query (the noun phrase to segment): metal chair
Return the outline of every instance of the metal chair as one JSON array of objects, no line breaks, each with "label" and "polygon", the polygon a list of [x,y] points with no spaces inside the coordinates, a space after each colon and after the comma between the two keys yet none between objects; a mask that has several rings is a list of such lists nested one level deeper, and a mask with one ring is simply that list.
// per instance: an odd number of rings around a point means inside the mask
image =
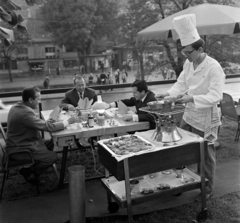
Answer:
[{"label": "metal chair", "polygon": [[[9,171],[12,170],[19,169],[28,166],[34,166],[34,170],[36,173],[35,165],[33,164],[35,164],[34,160],[33,155],[29,149],[30,148],[25,147],[21,147],[21,151],[17,152],[10,153],[6,153],[4,147],[2,147],[4,155],[3,158],[2,163],[3,163],[2,167],[3,177],[1,190],[0,195],[0,200],[2,199],[3,189],[4,189],[4,185],[6,178],[8,178]],[[0,124],[0,133],[2,134],[4,142],[6,143],[6,135],[1,123]],[[23,160],[15,160],[11,157],[16,154],[22,154],[24,158]],[[37,188],[37,192],[39,195],[39,187],[38,182],[36,186]]]},{"label": "metal chair", "polygon": [[223,93],[223,98],[221,102],[220,103],[221,115],[231,120],[236,121],[237,121],[238,124],[237,131],[235,138],[236,139],[234,140],[238,142],[240,134],[240,108],[238,111],[236,108],[234,104],[234,102],[232,96],[226,93]]}]

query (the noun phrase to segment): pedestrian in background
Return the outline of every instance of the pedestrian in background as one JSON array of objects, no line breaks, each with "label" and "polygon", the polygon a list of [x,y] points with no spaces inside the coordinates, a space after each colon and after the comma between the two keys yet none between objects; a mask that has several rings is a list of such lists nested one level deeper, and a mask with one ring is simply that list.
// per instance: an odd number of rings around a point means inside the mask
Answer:
[{"label": "pedestrian in background", "polygon": [[90,73],[89,80],[90,81],[88,81],[90,86],[93,85],[93,75],[94,74]]},{"label": "pedestrian in background", "polygon": [[57,67],[56,69],[56,73],[59,77],[60,73],[60,68]]},{"label": "pedestrian in background", "polygon": [[117,69],[114,74],[115,76],[116,85],[117,84],[121,83],[120,82],[120,73],[119,69]]},{"label": "pedestrian in background", "polygon": [[99,75],[96,75],[97,79],[97,85],[101,85],[101,80]]},{"label": "pedestrian in background", "polygon": [[122,74],[122,79],[123,83],[126,83],[127,81],[127,77],[126,73],[127,73],[125,69]]},{"label": "pedestrian in background", "polygon": [[43,85],[44,89],[49,89],[50,80],[49,79],[48,75],[47,75],[44,80]]},{"label": "pedestrian in background", "polygon": [[[113,76],[112,72],[109,72],[108,75],[109,84],[112,85],[113,83]],[[113,90],[113,88],[110,89]]]}]

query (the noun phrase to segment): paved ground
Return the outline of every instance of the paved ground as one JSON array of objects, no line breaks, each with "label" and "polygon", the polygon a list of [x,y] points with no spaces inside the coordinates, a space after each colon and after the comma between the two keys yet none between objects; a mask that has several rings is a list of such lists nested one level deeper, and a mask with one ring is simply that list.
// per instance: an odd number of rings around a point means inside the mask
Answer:
[{"label": "paved ground", "polygon": [[[24,223],[28,222],[35,223],[54,223],[65,222],[70,219],[69,206],[69,194],[67,189],[63,190],[60,190],[44,195],[19,200],[12,202],[0,204],[0,222],[9,223]],[[213,199],[231,193],[240,191],[240,178],[239,172],[240,164],[239,160],[233,160],[229,161],[223,162],[217,164],[216,179],[216,185]],[[100,185],[102,184],[95,182],[86,184],[85,209],[86,217],[100,217],[118,215],[127,215],[126,209],[120,208],[118,212],[114,214],[110,214],[107,209],[107,201],[106,190]],[[191,204],[199,193],[199,189],[191,191],[183,193],[180,197],[172,196],[167,196],[163,198],[157,199],[134,206],[133,207],[133,214],[140,214],[147,213],[163,209],[180,206],[186,204]],[[210,213],[213,206],[209,207],[209,203],[207,201],[207,207]],[[199,211],[201,210],[196,210],[196,215]],[[88,201],[92,200],[92,202]]]}]

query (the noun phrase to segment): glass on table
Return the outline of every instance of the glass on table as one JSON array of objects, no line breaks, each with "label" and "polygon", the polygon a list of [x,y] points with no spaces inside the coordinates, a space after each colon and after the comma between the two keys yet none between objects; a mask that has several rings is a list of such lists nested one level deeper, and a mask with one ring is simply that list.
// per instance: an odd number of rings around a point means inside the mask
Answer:
[{"label": "glass on table", "polygon": [[184,175],[183,174],[184,171],[183,171],[185,167],[186,166],[180,166],[182,167],[178,167],[174,169],[174,171],[176,175],[177,178],[183,178]]}]

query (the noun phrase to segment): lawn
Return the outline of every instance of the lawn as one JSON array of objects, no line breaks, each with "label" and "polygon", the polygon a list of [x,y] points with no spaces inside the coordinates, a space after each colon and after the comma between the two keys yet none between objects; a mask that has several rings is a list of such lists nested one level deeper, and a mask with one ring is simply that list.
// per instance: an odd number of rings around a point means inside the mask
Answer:
[{"label": "lawn", "polygon": [[[240,191],[234,193],[228,194],[222,197],[214,198],[207,202],[208,212],[208,219],[206,223],[240,223]],[[172,208],[138,216],[134,216],[135,222],[146,223],[153,223],[157,222],[172,223],[188,223],[195,219],[197,212],[201,210],[201,202],[199,203],[193,203],[174,208]],[[240,142],[234,142],[237,126],[235,122],[224,119],[219,135],[220,146],[217,150],[217,163],[240,158]],[[2,203],[13,202],[18,199],[26,199],[27,197],[36,196],[36,188],[25,182],[23,178],[16,173],[12,173],[9,177],[13,178],[6,181]],[[68,159],[68,165],[80,164],[85,166],[86,178],[99,176],[105,172],[99,161],[96,151],[86,150],[86,151],[70,152]],[[54,191],[58,189],[57,179],[53,170],[49,169],[49,171],[40,177],[42,183],[45,185],[41,187],[40,196]],[[100,223],[100,222],[109,223],[113,223],[128,222],[126,217],[105,217],[103,218],[87,218],[87,222]],[[61,158],[61,154],[59,154],[59,158]],[[60,165],[60,160],[57,164]]]}]

